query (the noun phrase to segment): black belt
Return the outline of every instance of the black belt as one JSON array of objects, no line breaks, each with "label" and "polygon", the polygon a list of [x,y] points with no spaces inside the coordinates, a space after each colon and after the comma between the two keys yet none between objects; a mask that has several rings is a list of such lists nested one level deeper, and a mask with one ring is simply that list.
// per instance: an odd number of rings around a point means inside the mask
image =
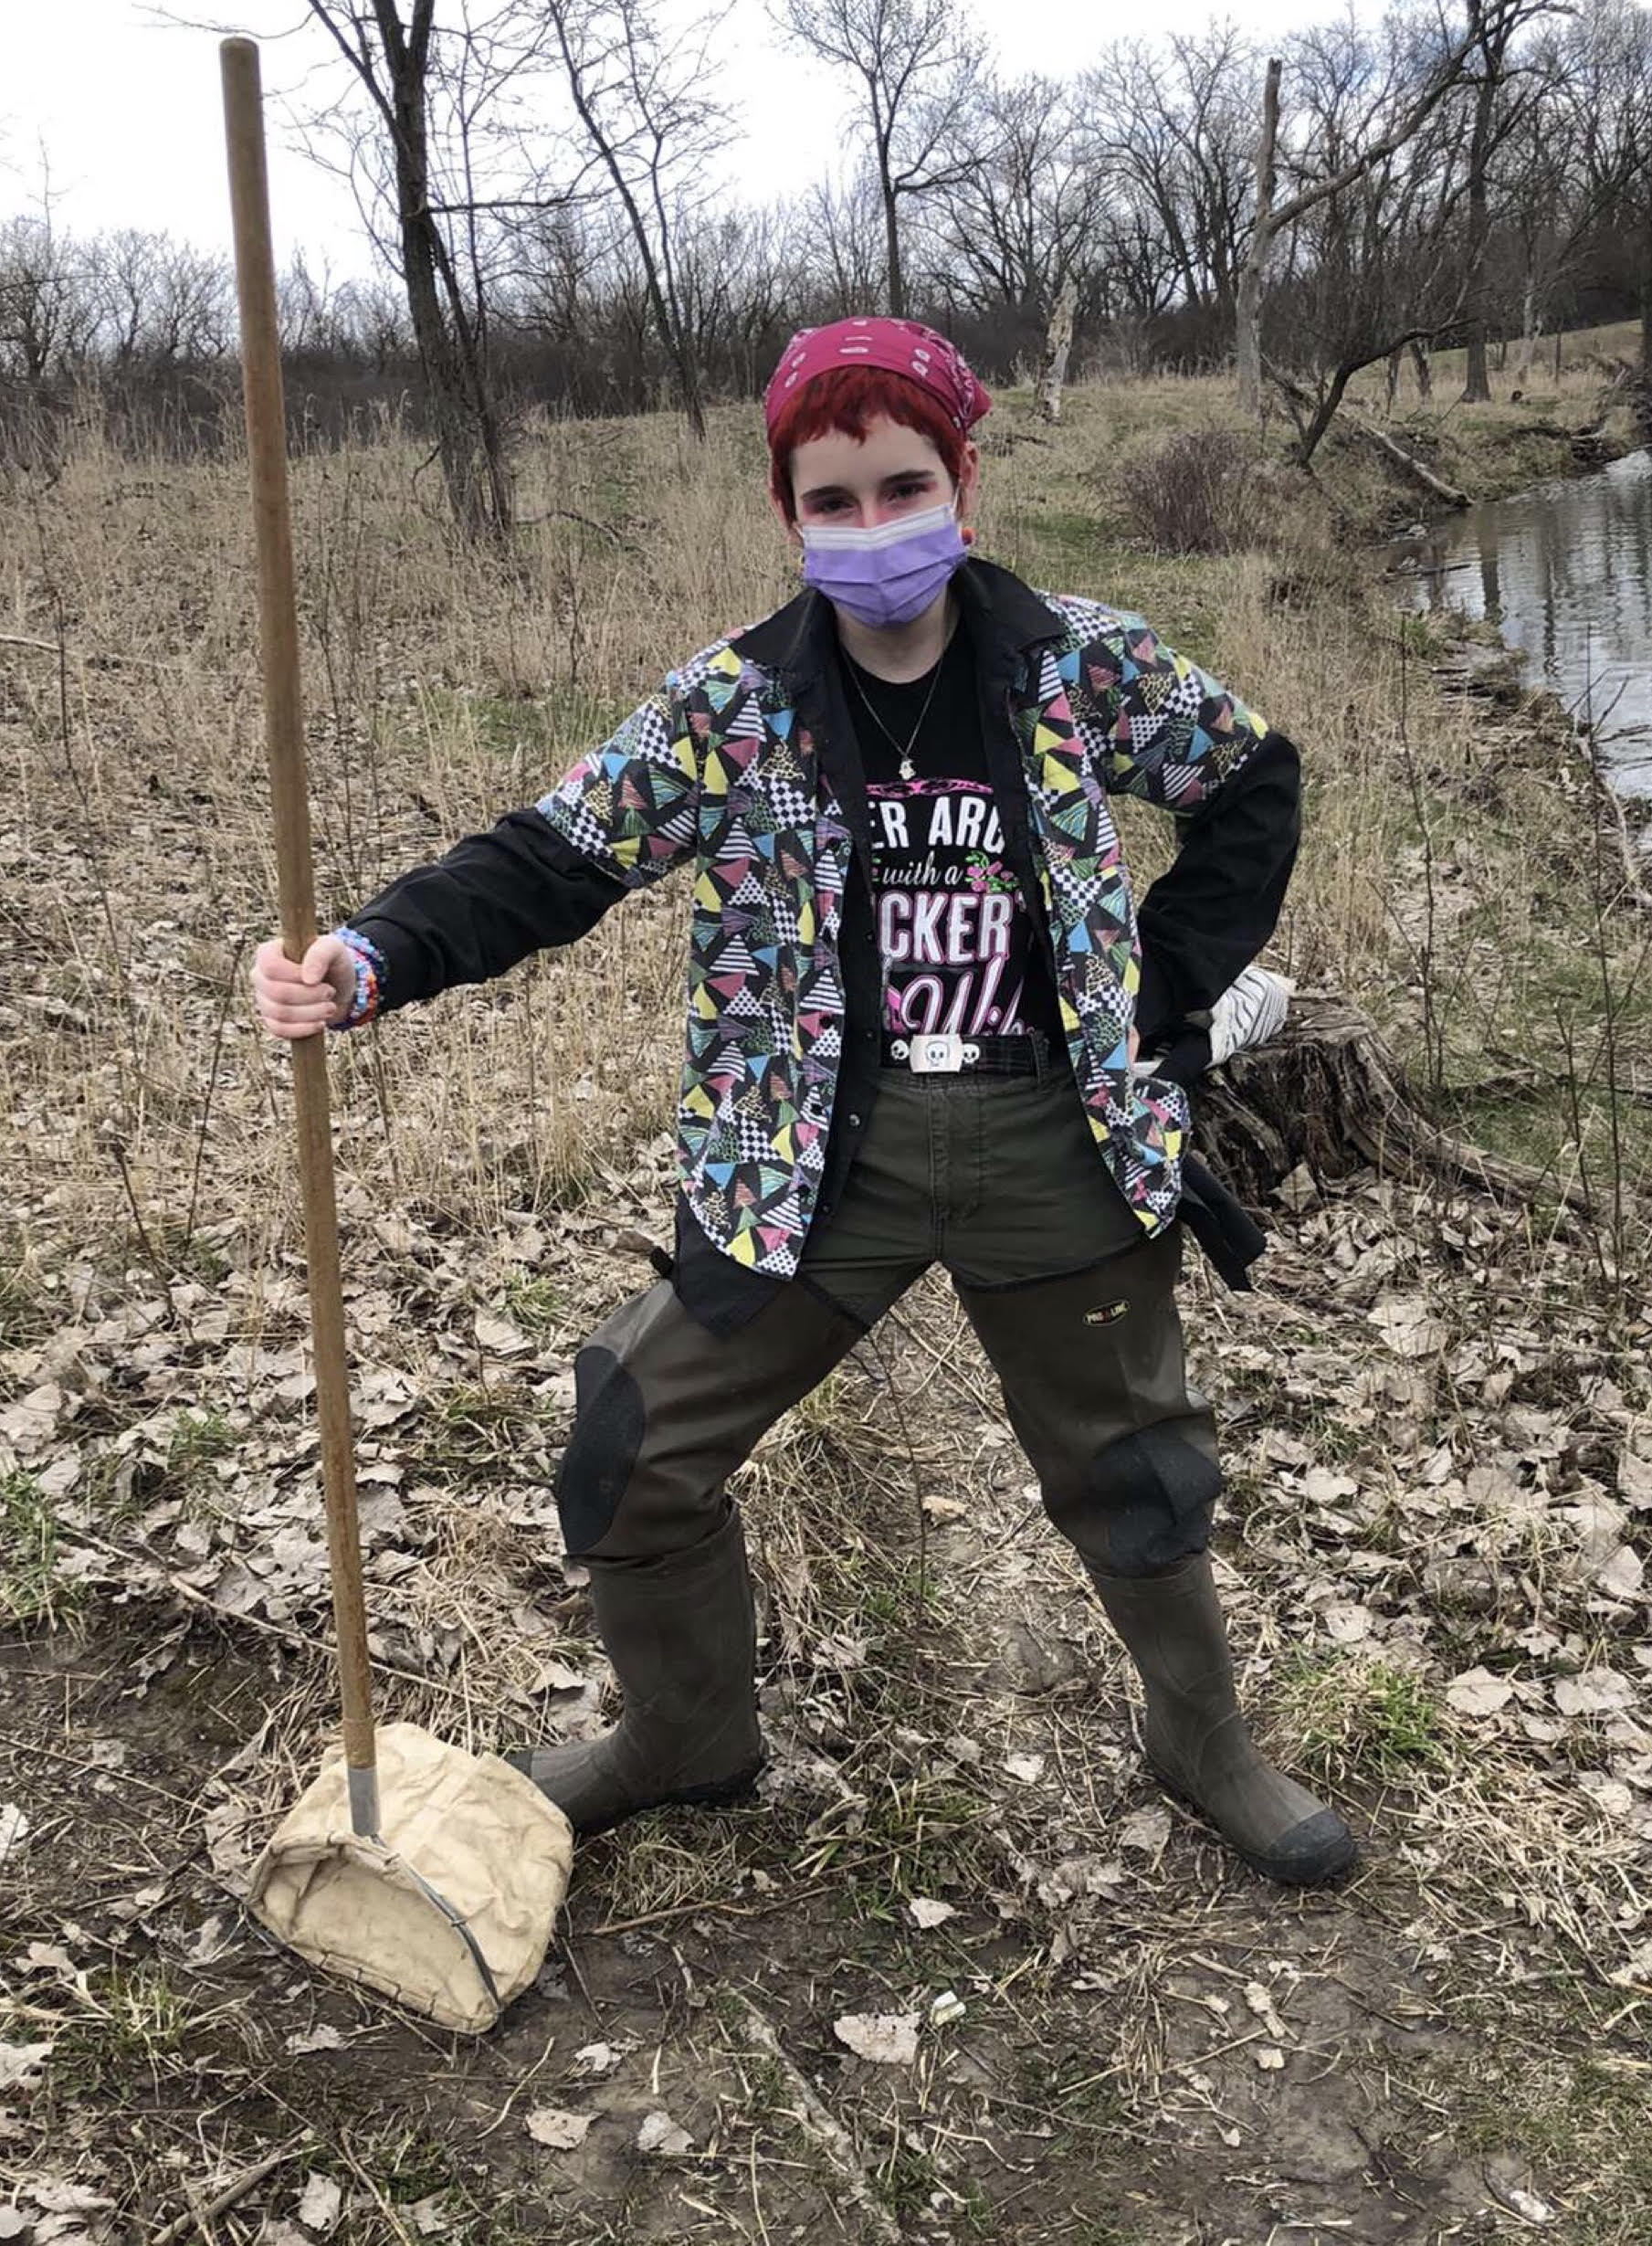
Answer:
[{"label": "black belt", "polygon": [[883,1034],[881,1053],[883,1067],[904,1070],[917,1075],[1045,1075],[1051,1068],[1050,1041],[1042,1032],[1010,1036],[985,1036],[965,1039],[953,1033],[913,1033],[906,1038]]}]

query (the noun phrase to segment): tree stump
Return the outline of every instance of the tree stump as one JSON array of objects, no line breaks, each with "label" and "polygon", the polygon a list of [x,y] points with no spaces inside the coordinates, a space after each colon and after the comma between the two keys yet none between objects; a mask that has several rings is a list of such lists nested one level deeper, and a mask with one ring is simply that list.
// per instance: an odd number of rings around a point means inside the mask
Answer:
[{"label": "tree stump", "polygon": [[1388,1176],[1417,1183],[1429,1177],[1522,1202],[1542,1197],[1584,1214],[1592,1206],[1583,1190],[1536,1168],[1490,1155],[1432,1123],[1414,1103],[1400,1068],[1367,1014],[1332,992],[1305,992],[1295,995],[1284,1032],[1268,1044],[1240,1051],[1191,1088],[1197,1148],[1219,1178],[1245,1202],[1260,1206],[1302,1165],[1318,1180],[1336,1179],[1367,1165]]}]

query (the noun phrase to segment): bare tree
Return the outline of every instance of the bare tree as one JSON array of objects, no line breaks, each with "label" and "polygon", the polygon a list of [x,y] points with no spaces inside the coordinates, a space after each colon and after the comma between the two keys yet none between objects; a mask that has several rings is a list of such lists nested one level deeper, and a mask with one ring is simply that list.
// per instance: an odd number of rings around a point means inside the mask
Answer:
[{"label": "bare tree", "polygon": [[1005,316],[1015,348],[1047,369],[1057,398],[1080,300],[1088,302],[1102,255],[1101,236],[1110,172],[1099,132],[1054,81],[1034,75],[1005,83],[979,81],[953,114],[948,156],[957,184],[927,207],[927,237],[945,294],[979,314]]},{"label": "bare tree", "polygon": [[467,533],[503,541],[510,528],[513,502],[500,412],[488,369],[488,304],[480,280],[472,153],[475,132],[490,99],[518,77],[532,49],[524,40],[513,0],[506,0],[479,26],[466,19],[445,50],[436,19],[437,0],[411,0],[405,23],[396,0],[307,0],[310,10],[351,68],[376,121],[378,133],[363,140],[337,112],[326,120],[347,134],[352,173],[363,163],[389,205],[393,231],[391,251],[401,277],[433,417],[445,488],[455,520]]},{"label": "bare tree", "polygon": [[880,192],[871,167],[862,165],[839,186],[822,179],[806,188],[802,204],[805,221],[814,241],[816,257],[825,260],[824,280],[832,316],[847,316],[875,304],[884,273],[887,253]]},{"label": "bare tree", "polygon": [[1174,253],[1152,205],[1141,195],[1123,189],[1107,199],[1091,279],[1096,316],[1114,329],[1114,342],[1125,342],[1124,363],[1139,370],[1149,328],[1175,303],[1179,282]]},{"label": "bare tree", "polygon": [[591,158],[606,180],[625,214],[654,322],[692,432],[702,442],[707,429],[692,322],[679,269],[677,237],[705,197],[692,189],[696,168],[715,146],[727,122],[726,112],[707,96],[710,48],[721,19],[702,16],[693,26],[674,26],[668,42],[643,0],[538,0]]},{"label": "bare tree", "polygon": [[1085,116],[1104,121],[1100,135],[1112,193],[1128,195],[1135,215],[1136,237],[1149,233],[1176,275],[1175,298],[1185,320],[1205,340],[1226,335],[1231,325],[1248,195],[1256,62],[1253,52],[1231,25],[1220,25],[1197,37],[1173,39],[1165,48],[1139,38],[1121,42],[1082,82],[1081,105]]},{"label": "bare tree", "polygon": [[1036,389],[1036,400],[1042,418],[1051,423],[1058,422],[1072,340],[1077,294],[1070,277],[1063,285],[1050,315]]},{"label": "bare tree", "polygon": [[[1001,82],[963,62],[931,0],[797,0],[822,37],[853,39],[858,163],[784,204],[752,212],[721,196],[716,58],[662,16],[665,0],[305,0],[329,35],[342,92],[312,137],[355,184],[386,267],[384,282],[340,286],[296,259],[282,281],[283,340],[306,361],[294,393],[324,428],[399,398],[422,363],[441,469],[459,520],[500,535],[510,516],[497,398],[623,413],[678,396],[698,427],[710,395],[754,391],[791,328],[894,300],[951,322],[993,375],[1030,368],[1053,415],[1068,352],[1125,372],[1205,362],[1235,333],[1248,393],[1266,373],[1297,422],[1300,457],[1313,459],[1361,367],[1385,357],[1392,406],[1405,353],[1426,383],[1430,343],[1464,334],[1468,313],[1520,343],[1522,374],[1542,328],[1639,309],[1652,385],[1652,12],[1630,0],[1570,0],[1540,24],[1547,0],[1482,0],[1448,50],[1431,0],[1401,0],[1374,30],[1333,21],[1296,36],[1273,71],[1229,28],[1156,47],[1121,41],[1083,76]],[[29,430],[49,425],[72,377],[112,375],[110,427],[214,443],[216,385],[196,378],[229,341],[221,266],[182,244],[129,229],[86,240],[56,225],[48,184],[43,202],[0,216],[0,402]],[[1476,38],[1510,23],[1485,134],[1473,132],[1488,82]],[[1469,227],[1469,172],[1477,162],[1482,209]],[[1260,180],[1252,150],[1258,105],[1266,123]]]},{"label": "bare tree", "polygon": [[988,153],[977,146],[966,158],[959,155],[955,124],[973,71],[957,7],[950,0],[778,0],[780,25],[804,49],[849,73],[859,84],[864,130],[882,211],[885,237],[885,306],[897,317],[908,311],[900,226],[902,206],[911,198],[956,187]]},{"label": "bare tree", "polygon": [[100,239],[94,250],[106,322],[110,316],[111,301],[118,308],[120,335],[116,357],[135,358],[153,369],[221,358],[231,347],[235,326],[234,279],[226,260],[173,239],[170,235],[137,236],[129,231],[114,238],[118,249]]},{"label": "bare tree", "polygon": [[1490,395],[1487,353],[1486,266],[1491,227],[1490,184],[1493,158],[1536,93],[1532,80],[1513,101],[1504,99],[1510,83],[1510,50],[1520,26],[1545,12],[1550,0],[1467,0],[1469,27],[1468,69],[1475,92],[1469,152],[1465,260],[1469,288],[1464,402],[1488,402]]},{"label": "bare tree", "polygon": [[1268,66],[1257,162],[1257,198],[1240,273],[1236,310],[1236,358],[1239,406],[1247,416],[1259,416],[1261,408],[1261,324],[1262,288],[1270,254],[1280,235],[1326,202],[1357,185],[1370,170],[1400,151],[1458,82],[1473,37],[1472,31],[1426,68],[1418,91],[1391,111],[1389,122],[1340,163],[1306,160],[1300,164],[1301,185],[1281,203],[1274,201],[1280,65],[1277,59]]},{"label": "bare tree", "polygon": [[1410,106],[1420,67],[1406,26],[1394,18],[1373,34],[1346,18],[1301,32],[1293,45],[1300,140],[1315,165],[1346,183],[1299,212],[1290,230],[1285,273],[1278,282],[1278,331],[1290,340],[1268,367],[1299,428],[1298,458],[1307,465],[1342,404],[1351,380],[1365,367],[1431,340],[1460,316],[1465,273],[1455,247],[1467,181],[1457,132],[1442,104],[1407,138],[1395,143],[1389,120]]},{"label": "bare tree", "polygon": [[1626,0],[1590,0],[1559,27],[1560,56],[1547,80],[1548,99],[1529,127],[1531,139],[1561,139],[1572,153],[1572,175],[1556,238],[1548,246],[1549,285],[1579,262],[1637,277],[1641,315],[1643,377],[1652,385],[1652,14]]},{"label": "bare tree", "polygon": [[31,389],[39,389],[52,374],[79,366],[95,347],[100,311],[95,278],[83,244],[58,223],[49,165],[42,153],[40,185],[34,207],[0,223],[0,368],[19,374]]}]

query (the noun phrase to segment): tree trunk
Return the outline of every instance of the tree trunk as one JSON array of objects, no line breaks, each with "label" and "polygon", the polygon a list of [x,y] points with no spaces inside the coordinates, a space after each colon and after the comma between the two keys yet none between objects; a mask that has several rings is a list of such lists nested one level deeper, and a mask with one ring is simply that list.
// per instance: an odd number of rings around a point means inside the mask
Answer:
[{"label": "tree trunk", "polygon": [[677,369],[679,389],[690,432],[697,442],[703,444],[707,441],[708,431],[697,364],[690,351],[679,364]]},{"label": "tree trunk", "polygon": [[1652,178],[1647,182],[1641,225],[1641,370],[1643,384],[1652,390]]},{"label": "tree trunk", "polygon": [[1483,290],[1489,227],[1488,177],[1494,106],[1500,77],[1501,50],[1494,57],[1481,5],[1474,16],[1480,53],[1481,71],[1477,89],[1468,170],[1467,279],[1473,309],[1468,325],[1466,381],[1460,402],[1490,402]]},{"label": "tree trunk", "polygon": [[1420,401],[1431,401],[1433,394],[1431,360],[1427,345],[1420,337],[1413,340],[1409,347]]},{"label": "tree trunk", "polygon": [[1521,343],[1514,379],[1515,387],[1523,387],[1528,381],[1537,345],[1539,328],[1536,311],[1536,290],[1534,282],[1529,275],[1523,295]]},{"label": "tree trunk", "polygon": [[1236,365],[1239,410],[1248,417],[1260,419],[1262,406],[1260,312],[1265,266],[1272,240],[1281,61],[1276,58],[1268,61],[1265,82],[1262,125],[1257,153],[1255,213],[1239,279],[1236,310]]},{"label": "tree trunk", "polygon": [[1048,322],[1036,390],[1036,402],[1042,418],[1054,424],[1059,421],[1063,389],[1071,346],[1076,303],[1076,285],[1070,277],[1063,283]]},{"label": "tree trunk", "polygon": [[886,311],[890,317],[906,317],[906,300],[900,243],[898,198],[887,172],[888,157],[882,157],[881,189],[886,231]]},{"label": "tree trunk", "polygon": [[467,366],[442,311],[429,214],[416,212],[402,225],[402,265],[412,324],[436,423],[438,455],[447,495],[455,521],[467,536],[502,538],[509,531],[512,510],[510,484],[492,413],[478,367]]},{"label": "tree trunk", "polygon": [[1199,1150],[1223,1182],[1252,1207],[1265,1202],[1293,1172],[1305,1165],[1314,1181],[1342,1177],[1369,1165],[1384,1175],[1419,1182],[1434,1177],[1520,1203],[1557,1200],[1569,1209],[1587,1211],[1587,1196],[1532,1167],[1491,1155],[1433,1124],[1412,1102],[1402,1071],[1368,1016],[1333,993],[1302,993],[1294,997],[1285,1032],[1268,1044],[1243,1050],[1194,1084],[1192,1093]]},{"label": "tree trunk", "polygon": [[1305,469],[1310,465],[1313,456],[1336,414],[1352,374],[1361,369],[1354,364],[1345,364],[1335,369],[1329,386],[1319,401],[1297,447],[1297,462]]},{"label": "tree trunk", "polygon": [[391,0],[374,0],[389,88],[402,269],[411,322],[435,417],[444,484],[455,520],[467,535],[505,539],[512,518],[512,494],[499,427],[475,332],[468,321],[429,199],[426,99],[432,5],[424,0],[405,29]]}]

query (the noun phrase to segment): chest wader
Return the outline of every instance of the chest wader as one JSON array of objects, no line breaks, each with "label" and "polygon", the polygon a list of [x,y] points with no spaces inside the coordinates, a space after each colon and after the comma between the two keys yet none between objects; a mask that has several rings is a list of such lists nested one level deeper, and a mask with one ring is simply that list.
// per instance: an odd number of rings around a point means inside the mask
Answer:
[{"label": "chest wader", "polygon": [[755,1703],[755,1625],[742,1524],[723,1486],[774,1419],[819,1383],[861,1336],[862,1325],[795,1281],[748,1328],[720,1337],[697,1323],[664,1280],[623,1305],[597,1329],[575,1359],[576,1421],[558,1474],[557,1495],[567,1550],[588,1568],[596,1628],[625,1698],[620,1724],[598,1740],[507,1756],[562,1808],[578,1833],[598,1832],[637,1811],[668,1802],[716,1804],[747,1794],[763,1762]]},{"label": "chest wader", "polygon": [[1221,1479],[1211,1413],[1187,1384],[1174,1292],[1182,1246],[1176,1228],[1148,1240],[1099,1162],[1070,1079],[918,1077],[885,1070],[868,1130],[837,1209],[810,1236],[800,1277],[732,1335],[712,1334],[663,1281],[614,1313],[576,1358],[577,1418],[557,1482],[566,1545],[590,1569],[595,1619],[626,1700],[617,1727],[593,1743],[539,1749],[514,1758],[585,1832],[660,1802],[728,1800],[750,1787],[763,1762],[754,1703],[755,1637],[742,1533],[723,1485],[771,1423],[815,1387],[930,1264],[941,1260],[1000,1381],[1010,1423],[1036,1473],[1052,1523],[1076,1547],[1145,1686],[1144,1749],[1159,1779],[1196,1805],[1257,1871],[1298,1885],[1338,1877],[1354,1859],[1353,1840],[1339,1816],[1259,1757],[1244,1725],[1205,1549]]}]

